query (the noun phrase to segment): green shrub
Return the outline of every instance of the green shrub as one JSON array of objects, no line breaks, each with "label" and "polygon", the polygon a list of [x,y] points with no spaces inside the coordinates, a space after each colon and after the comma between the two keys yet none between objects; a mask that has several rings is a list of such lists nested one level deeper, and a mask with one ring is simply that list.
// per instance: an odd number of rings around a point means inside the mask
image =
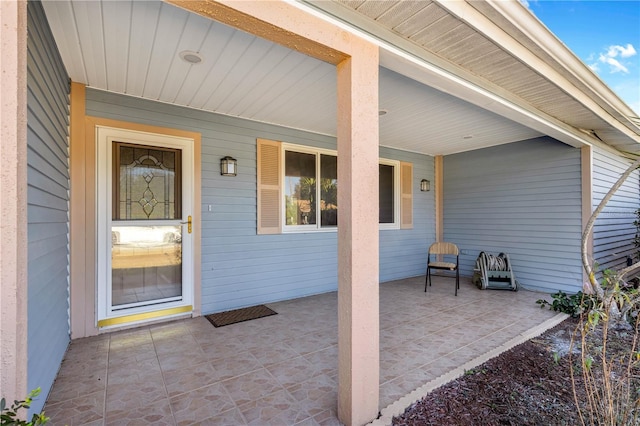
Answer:
[{"label": "green shrub", "polygon": [[41,390],[39,387],[30,392],[28,396],[22,401],[15,400],[11,407],[7,407],[5,398],[0,399],[0,425],[4,426],[6,425],[28,426],[43,425],[50,419],[44,415],[44,412],[38,414],[34,414],[30,422],[21,419],[18,412],[22,409],[29,409],[32,400],[40,394]]},{"label": "green shrub", "polygon": [[579,317],[583,313],[587,313],[593,308],[595,300],[595,296],[585,294],[580,291],[577,294],[569,295],[561,291],[560,291],[551,295],[553,302],[549,302],[546,300],[540,299],[535,302],[543,308],[547,306],[552,310],[568,314],[575,318]]}]

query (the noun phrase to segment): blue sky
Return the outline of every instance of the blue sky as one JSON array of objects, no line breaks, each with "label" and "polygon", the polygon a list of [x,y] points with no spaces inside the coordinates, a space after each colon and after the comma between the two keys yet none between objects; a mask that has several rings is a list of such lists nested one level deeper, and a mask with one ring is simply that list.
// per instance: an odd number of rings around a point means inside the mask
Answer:
[{"label": "blue sky", "polygon": [[570,1],[548,0],[521,0],[553,33],[587,65],[626,103],[640,115],[640,0],[615,1],[611,0],[574,0]]}]

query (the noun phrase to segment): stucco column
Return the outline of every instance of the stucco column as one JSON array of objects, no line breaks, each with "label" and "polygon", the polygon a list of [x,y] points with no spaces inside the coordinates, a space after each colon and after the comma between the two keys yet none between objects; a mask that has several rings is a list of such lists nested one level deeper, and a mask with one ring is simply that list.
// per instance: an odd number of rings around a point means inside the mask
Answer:
[{"label": "stucco column", "polygon": [[1,47],[0,64],[2,79],[0,95],[0,289],[0,395],[10,401],[21,399],[26,395],[27,369],[27,216],[26,192],[27,188],[26,157],[26,74],[27,6],[26,1],[0,1],[0,43]]},{"label": "stucco column", "polygon": [[362,42],[362,48],[354,51],[354,56],[339,63],[337,67],[337,85],[338,113],[337,129],[339,191],[338,196],[338,289],[339,361],[338,418],[347,426],[364,424],[376,418],[379,408],[379,192],[378,83],[378,48]]},{"label": "stucco column", "polygon": [[244,1],[222,0],[195,1],[165,0],[167,2],[274,42],[337,66],[338,115],[337,120],[338,156],[338,275],[339,361],[338,418],[348,426],[366,424],[377,417],[379,400],[379,256],[378,160],[379,154],[378,121],[378,72],[379,56],[378,47],[324,20],[305,12],[291,2],[281,1]]}]

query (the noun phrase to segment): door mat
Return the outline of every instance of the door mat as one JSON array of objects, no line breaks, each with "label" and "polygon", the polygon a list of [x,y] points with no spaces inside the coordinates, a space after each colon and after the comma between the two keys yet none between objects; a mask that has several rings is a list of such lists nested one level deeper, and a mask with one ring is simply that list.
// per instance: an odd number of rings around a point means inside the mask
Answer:
[{"label": "door mat", "polygon": [[255,319],[278,314],[276,312],[264,305],[257,305],[255,306],[233,310],[207,315],[205,316],[209,322],[216,327],[220,327],[232,324]]}]

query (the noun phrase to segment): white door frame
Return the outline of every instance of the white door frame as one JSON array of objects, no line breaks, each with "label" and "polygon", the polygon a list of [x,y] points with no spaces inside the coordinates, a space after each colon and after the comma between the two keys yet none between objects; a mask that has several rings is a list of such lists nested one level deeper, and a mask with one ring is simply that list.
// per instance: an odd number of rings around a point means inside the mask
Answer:
[{"label": "white door frame", "polygon": [[180,315],[193,311],[194,297],[194,235],[187,232],[187,226],[183,226],[182,250],[183,276],[182,300],[153,305],[114,311],[111,306],[111,243],[112,181],[112,145],[114,141],[179,149],[182,151],[182,216],[185,218],[194,214],[194,139],[154,133],[97,125],[96,130],[96,156],[97,186],[96,190],[97,248],[97,323],[100,329],[125,323],[128,325]]}]

